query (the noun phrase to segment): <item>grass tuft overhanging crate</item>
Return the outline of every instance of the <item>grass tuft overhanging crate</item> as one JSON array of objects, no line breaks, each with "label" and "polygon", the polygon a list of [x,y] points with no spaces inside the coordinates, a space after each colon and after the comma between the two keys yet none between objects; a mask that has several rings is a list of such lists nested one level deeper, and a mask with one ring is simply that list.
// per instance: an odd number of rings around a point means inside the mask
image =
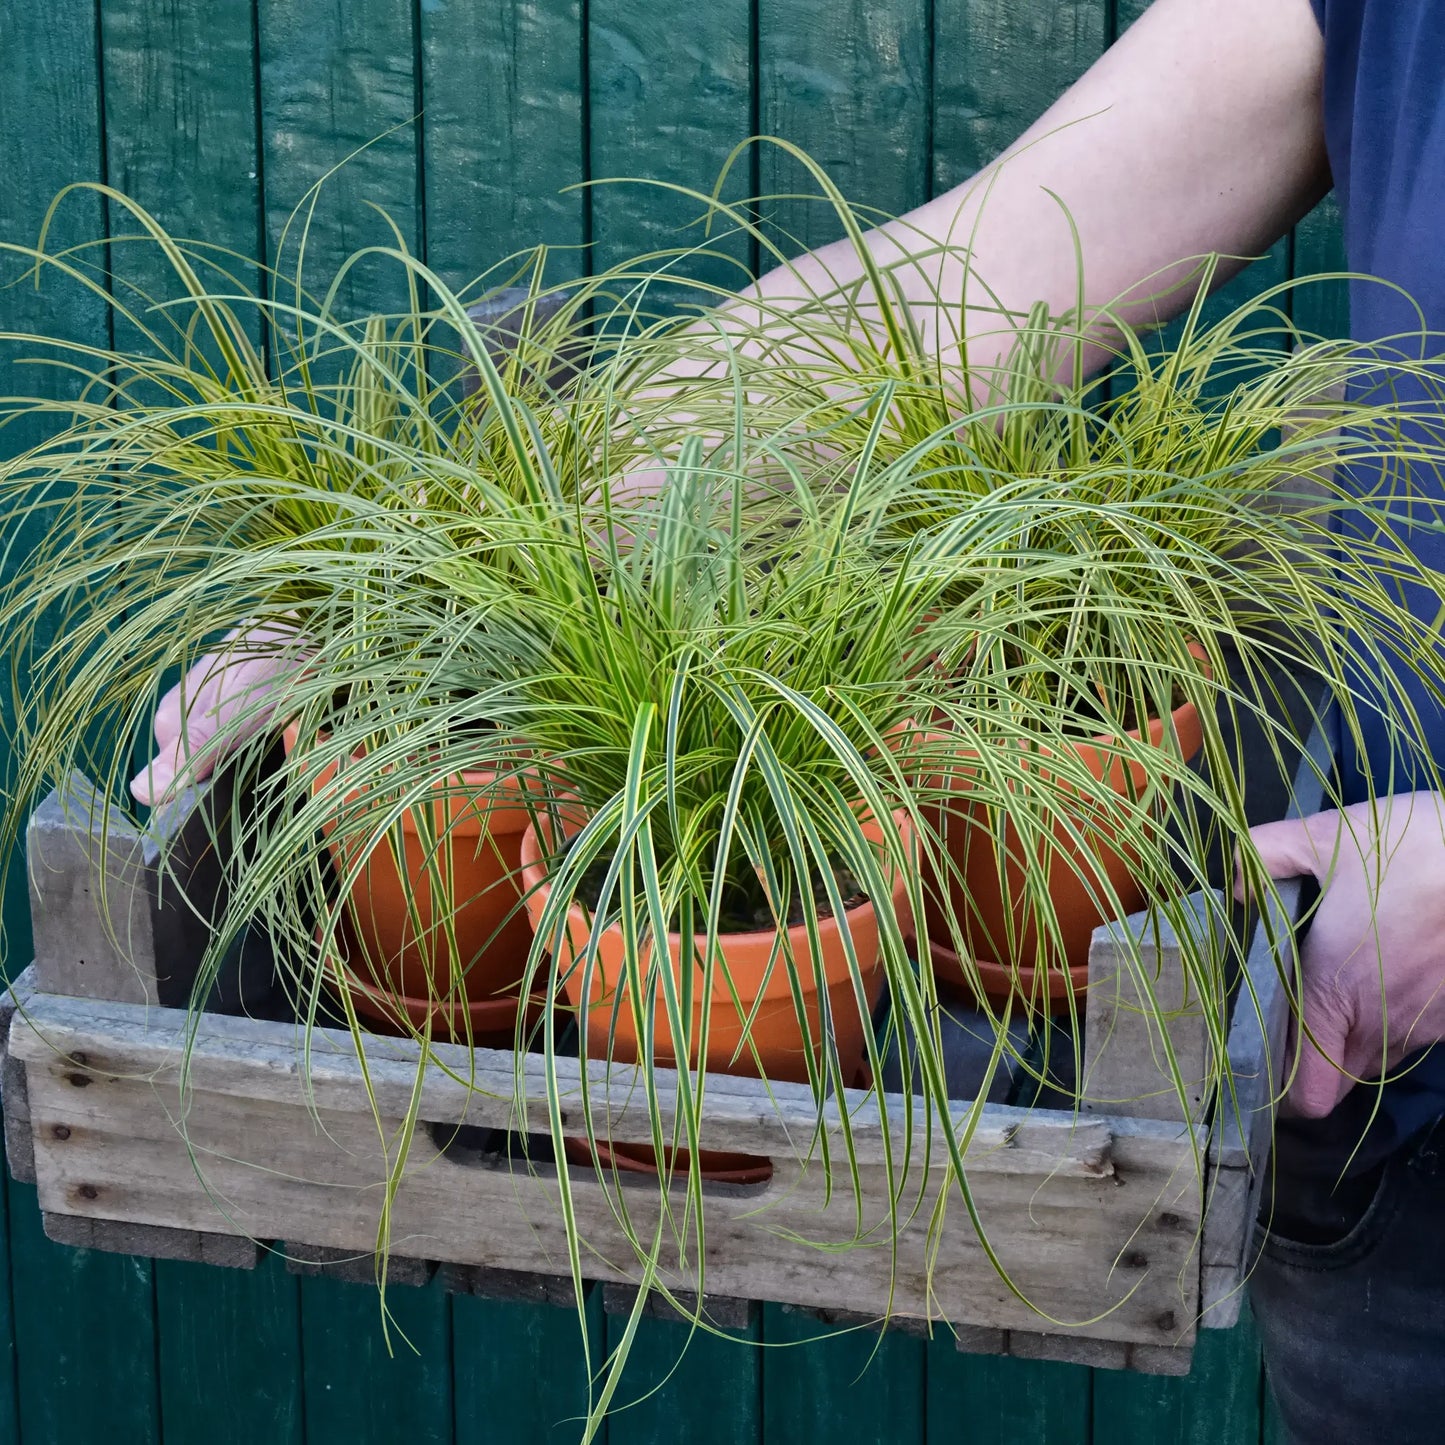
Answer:
[{"label": "grass tuft overhanging crate", "polygon": [[[933,1171],[892,1260],[887,1247],[819,1250],[817,1240],[853,1238],[858,1203],[845,1170],[828,1197],[813,1135],[814,1105],[805,1087],[713,1075],[706,1090],[708,1139],[773,1162],[763,1185],[710,1184],[706,1313],[720,1327],[742,1325],[757,1301],[779,1301],[834,1321],[953,1331],[961,1349],[1163,1373],[1187,1372],[1197,1328],[1229,1326],[1238,1317],[1284,1046],[1287,1005],[1265,928],[1243,932],[1239,951],[1261,1008],[1237,1007],[1228,1042],[1236,1097],[1224,1107],[1198,1093],[1186,1120],[1159,1063],[1161,1040],[1131,999],[1130,974],[1117,966],[1119,929],[1134,929],[1158,963],[1157,993],[1177,1006],[1169,1038],[1185,1078],[1208,1075],[1210,1040],[1170,961],[1170,933],[1142,914],[1098,931],[1091,953],[1082,1081],[1075,1092],[1006,1103],[1022,1080],[997,1069],[966,1157],[978,1212],[1020,1295],[1007,1288],[985,1255],[960,1198],[946,1200],[941,1230],[928,1238],[941,1173]],[[234,960],[192,1037],[182,1094],[188,987],[218,883],[205,808],[222,820],[235,802],[224,783],[191,792],[154,821],[189,872],[160,870],[156,838],[113,819],[103,859],[98,848],[101,801],[79,776],[37,809],[28,841],[36,961],[14,984],[1,1025],[5,1138],[11,1172],[36,1183],[48,1235],[65,1244],[250,1268],[273,1246],[298,1268],[371,1281],[386,1166],[381,1134],[399,1131],[412,1095],[416,1044],[378,1038],[367,1046],[371,1088],[388,1127],[379,1132],[349,1033],[318,1028],[303,1072],[300,1026],[284,1018],[246,1017],[272,972],[264,939]],[[538,1103],[528,1120],[513,1117],[514,1055],[437,1044],[448,1069],[428,1068],[405,1176],[393,1203],[388,1282],[421,1284],[440,1269],[450,1289],[575,1304],[552,1162],[515,1146],[520,1134],[547,1130],[540,1057],[524,1060]],[[628,1308],[639,1276],[606,1197],[607,1186],[573,1167],[572,1194],[590,1246],[581,1263],[612,1309]],[[864,1218],[883,1218],[886,1185],[875,1095],[854,1089],[830,1108],[851,1110]],[[615,1140],[645,1140],[648,1121],[633,1069],[593,1067],[594,1125]],[[961,1118],[985,1079],[982,1015],[960,1018],[952,1039],[951,1080]],[[1317,729],[1306,743],[1292,793],[1264,815],[1316,808],[1329,753]],[[629,1202],[635,1224],[656,1215],[655,1187],[645,1181]],[[578,1063],[561,1060],[559,1089],[575,1098]],[[1292,923],[1301,908],[1298,883],[1280,888]],[[913,1150],[944,1156],[919,1123]],[[904,1146],[902,1108],[889,1110],[896,1150]]]}]

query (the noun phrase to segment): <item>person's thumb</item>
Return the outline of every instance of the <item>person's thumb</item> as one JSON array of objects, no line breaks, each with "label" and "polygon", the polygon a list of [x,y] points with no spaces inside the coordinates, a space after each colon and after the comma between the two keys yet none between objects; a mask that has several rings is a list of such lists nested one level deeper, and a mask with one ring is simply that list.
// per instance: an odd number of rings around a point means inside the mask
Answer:
[{"label": "person's thumb", "polygon": [[1322,1118],[1331,1113],[1352,1086],[1355,1080],[1342,1071],[1345,1061],[1349,1030],[1348,1020],[1330,1005],[1309,1002],[1307,997],[1305,1026],[1297,1026],[1296,1035],[1299,1046],[1299,1061],[1288,1091],[1287,1100],[1290,1113],[1309,1118]]},{"label": "person's thumb", "polygon": [[[1266,875],[1274,880],[1311,874],[1322,881],[1333,850],[1332,841],[1338,834],[1338,813],[1329,812],[1302,819],[1289,819],[1258,825],[1250,830],[1250,836]],[[1237,859],[1234,889],[1237,900],[1245,901],[1245,887],[1242,870]]]},{"label": "person's thumb", "polygon": [[154,807],[177,790],[178,780],[183,772],[187,782],[200,781],[208,777],[214,767],[214,758],[207,749],[197,752],[187,747],[187,740],[184,733],[157,749],[156,754],[146,766],[129,784],[132,795],[142,805]]}]

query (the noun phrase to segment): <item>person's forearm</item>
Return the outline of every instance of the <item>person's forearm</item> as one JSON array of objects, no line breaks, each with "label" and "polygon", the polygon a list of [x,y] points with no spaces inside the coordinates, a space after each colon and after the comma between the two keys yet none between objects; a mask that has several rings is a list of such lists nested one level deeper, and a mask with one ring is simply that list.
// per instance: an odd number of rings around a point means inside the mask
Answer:
[{"label": "person's forearm", "polygon": [[[1074,310],[1077,299],[1077,261],[1070,223],[1077,228],[1090,311],[1134,289],[1139,299],[1125,313],[1132,322],[1162,319],[1189,304],[1198,270],[1186,260],[1212,252],[1246,258],[1263,252],[1329,189],[1319,96],[1324,45],[1307,0],[1158,0],[1148,13],[1000,158],[968,182],[868,234],[867,247],[896,276],[926,342],[947,358],[957,346],[959,303],[966,291],[971,363],[985,366],[1009,347],[999,308],[1020,317],[1041,301],[1056,315]],[[778,313],[856,282],[863,274],[862,261],[845,238],[766,274],[728,307],[743,325],[787,330]],[[1220,282],[1244,263],[1226,261],[1215,274]]]}]

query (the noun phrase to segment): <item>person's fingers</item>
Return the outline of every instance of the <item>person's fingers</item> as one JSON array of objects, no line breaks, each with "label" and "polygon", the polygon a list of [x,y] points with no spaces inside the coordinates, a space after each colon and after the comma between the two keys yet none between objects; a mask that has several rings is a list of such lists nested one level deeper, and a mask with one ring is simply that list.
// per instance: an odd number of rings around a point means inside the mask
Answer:
[{"label": "person's fingers", "polygon": [[[1267,875],[1275,880],[1310,874],[1321,880],[1331,861],[1340,825],[1339,815],[1333,811],[1302,819],[1289,819],[1258,825],[1250,830],[1250,835]],[[1235,897],[1244,902],[1243,871],[1236,862]]]},{"label": "person's fingers", "polygon": [[210,776],[215,767],[215,750],[210,748],[197,749],[181,735],[166,744],[162,745],[149,763],[129,784],[132,796],[143,805],[154,807],[175,792],[182,777],[185,782],[201,781]]},{"label": "person's fingers", "polygon": [[179,737],[183,723],[182,698],[182,686],[178,683],[164,694],[157,705],[153,721],[153,733],[156,744],[163,747],[172,743]]}]

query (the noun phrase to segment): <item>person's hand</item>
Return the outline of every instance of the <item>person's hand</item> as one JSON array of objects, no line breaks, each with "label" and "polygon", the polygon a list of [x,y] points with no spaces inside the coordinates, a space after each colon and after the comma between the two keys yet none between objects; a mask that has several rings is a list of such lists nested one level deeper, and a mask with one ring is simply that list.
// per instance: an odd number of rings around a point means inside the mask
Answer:
[{"label": "person's hand", "polygon": [[159,702],[153,723],[157,754],[129,785],[134,798],[153,807],[185,784],[208,778],[220,759],[265,728],[274,712],[271,693],[303,664],[295,633],[275,625],[233,629],[217,652],[203,656]]},{"label": "person's hand", "polygon": [[1251,834],[1267,873],[1274,879],[1312,874],[1324,890],[1300,956],[1303,1022],[1293,1025],[1302,1046],[1286,1102],[1292,1113],[1321,1118],[1333,1110],[1356,1081],[1380,1077],[1414,1051],[1445,1038],[1445,797],[1422,791],[1378,800],[1375,821],[1369,803],[1256,827]]}]

